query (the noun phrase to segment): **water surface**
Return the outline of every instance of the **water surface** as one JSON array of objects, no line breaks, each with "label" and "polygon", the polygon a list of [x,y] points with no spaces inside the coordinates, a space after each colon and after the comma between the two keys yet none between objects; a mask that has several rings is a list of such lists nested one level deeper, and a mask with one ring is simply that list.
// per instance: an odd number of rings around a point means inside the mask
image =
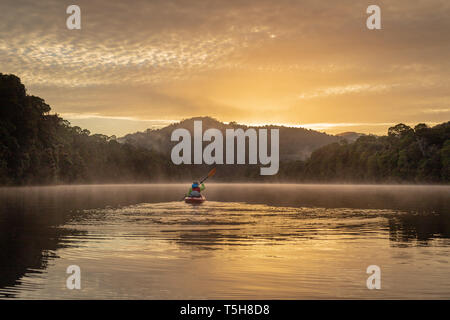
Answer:
[{"label": "water surface", "polygon": [[[450,186],[400,186],[209,184],[206,191],[208,201],[200,206],[191,206],[180,201],[186,185],[115,185],[0,188],[0,298],[63,299],[290,299],[373,298],[377,299],[424,298],[450,299]],[[378,264],[382,273],[382,290],[368,290],[366,286],[366,267]],[[70,265],[79,265],[82,275],[82,290],[66,289],[66,268]]]}]

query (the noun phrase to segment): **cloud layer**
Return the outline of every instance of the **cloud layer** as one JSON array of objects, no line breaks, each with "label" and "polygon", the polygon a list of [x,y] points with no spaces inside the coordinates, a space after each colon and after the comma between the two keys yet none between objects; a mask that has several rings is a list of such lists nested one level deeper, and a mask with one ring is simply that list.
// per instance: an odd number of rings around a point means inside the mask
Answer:
[{"label": "cloud layer", "polygon": [[[0,4],[0,72],[17,74],[29,88],[30,93],[42,96],[58,114],[75,114],[74,121],[82,115],[95,115],[89,123],[103,116],[102,122],[112,117],[140,120],[175,120],[198,115],[212,115],[224,121],[234,120],[250,123],[322,124],[359,124],[362,131],[386,130],[384,124],[400,122],[441,122],[449,119],[450,65],[450,2],[441,0],[399,1],[376,1],[382,11],[382,30],[369,31],[365,26],[367,1],[218,1],[132,1],[77,1],[82,13],[82,30],[68,30],[65,23],[67,6],[72,2],[55,0],[39,1],[3,0]],[[111,127],[102,133],[118,134]]]}]

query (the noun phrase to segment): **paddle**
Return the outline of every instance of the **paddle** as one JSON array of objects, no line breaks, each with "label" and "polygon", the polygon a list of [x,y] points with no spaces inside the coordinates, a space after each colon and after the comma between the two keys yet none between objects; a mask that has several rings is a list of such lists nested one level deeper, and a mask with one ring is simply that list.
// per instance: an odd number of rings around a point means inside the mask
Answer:
[{"label": "paddle", "polygon": [[[199,182],[200,185],[210,177],[214,176],[214,175],[216,172],[216,168],[212,168],[214,169],[210,170],[207,176]],[[186,195],[184,195],[182,200],[184,200],[184,199]]]},{"label": "paddle", "polygon": [[201,180],[199,184],[201,184],[205,181],[210,177],[214,175],[216,172],[216,168],[213,168],[204,179]]}]

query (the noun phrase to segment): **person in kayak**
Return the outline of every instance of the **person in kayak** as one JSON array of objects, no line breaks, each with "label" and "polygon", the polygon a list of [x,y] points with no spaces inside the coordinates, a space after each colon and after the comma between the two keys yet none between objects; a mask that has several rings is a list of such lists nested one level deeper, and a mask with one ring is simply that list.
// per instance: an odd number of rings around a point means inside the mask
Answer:
[{"label": "person in kayak", "polygon": [[201,190],[202,192],[205,188],[204,184],[202,183],[200,186],[198,182],[193,182],[193,183],[187,195],[190,197],[201,197]]}]

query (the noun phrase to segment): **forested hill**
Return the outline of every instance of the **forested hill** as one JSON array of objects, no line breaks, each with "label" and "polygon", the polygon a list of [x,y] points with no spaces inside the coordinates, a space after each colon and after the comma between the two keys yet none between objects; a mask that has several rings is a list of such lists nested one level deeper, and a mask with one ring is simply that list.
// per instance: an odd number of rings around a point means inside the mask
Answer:
[{"label": "forested hill", "polygon": [[184,120],[178,123],[175,123],[160,129],[149,129],[144,132],[140,132],[129,134],[124,137],[119,139],[119,141],[129,143],[135,146],[141,147],[160,152],[166,156],[170,156],[170,150],[179,142],[172,142],[170,138],[173,131],[178,128],[184,128],[190,131],[193,137],[194,120],[201,121],[203,131],[212,128],[219,129],[225,138],[225,129],[241,129],[246,130],[250,128],[258,130],[259,128],[270,129],[275,128],[279,129],[280,161],[297,160],[306,160],[314,150],[331,143],[340,141],[347,138],[330,135],[316,131],[302,128],[269,125],[262,127],[247,126],[233,122],[226,124],[210,117],[197,117]]},{"label": "forested hill", "polygon": [[389,129],[387,136],[361,136],[353,143],[341,142],[328,145],[316,150],[306,162],[300,161],[288,163],[284,166],[281,175],[289,175],[298,181],[351,182],[386,183],[404,182],[423,183],[450,183],[450,122],[446,122],[429,128],[426,124],[419,124],[412,128],[403,124],[399,124]]},{"label": "forested hill", "polygon": [[145,181],[167,176],[168,172],[168,162],[161,155],[151,151],[134,147],[128,144],[121,144],[109,137],[97,134],[91,135],[89,131],[76,127],[72,127],[69,123],[58,116],[49,114],[51,108],[41,98],[27,95],[25,87],[17,76],[0,74],[0,184],[36,184]]},{"label": "forested hill", "polygon": [[[92,133],[75,126],[58,116],[50,113],[50,106],[41,98],[28,95],[18,76],[0,74],[0,185],[11,185],[67,183],[101,183],[148,182],[161,180],[184,181],[203,176],[208,168],[203,165],[196,166],[188,165],[174,166],[170,159],[170,134],[176,127],[192,125],[194,118],[162,129],[125,136],[121,142],[112,137]],[[214,181],[240,181],[351,182],[413,182],[448,183],[450,179],[450,122],[431,127],[421,124],[413,128],[400,124],[389,129],[387,136],[380,137],[351,135],[356,141],[351,143],[342,138],[319,133],[311,130],[280,127],[280,172],[274,176],[259,176],[260,165],[219,165]],[[213,126],[219,129],[245,127],[236,123],[224,124],[210,118],[204,117],[205,128]],[[312,156],[305,159],[310,152]]]}]

